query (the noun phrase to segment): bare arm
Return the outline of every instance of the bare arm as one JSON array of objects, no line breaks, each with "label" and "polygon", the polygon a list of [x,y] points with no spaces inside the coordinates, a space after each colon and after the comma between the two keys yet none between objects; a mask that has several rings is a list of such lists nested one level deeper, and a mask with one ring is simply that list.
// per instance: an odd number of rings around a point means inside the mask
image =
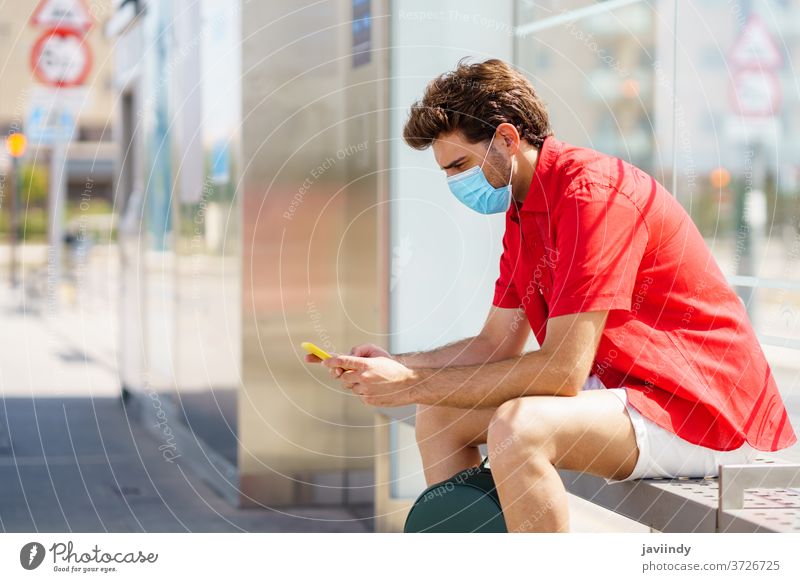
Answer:
[{"label": "bare arm", "polygon": [[488,363],[520,355],[531,332],[530,326],[522,309],[510,309],[491,306],[487,318],[479,335],[459,340],[428,351],[397,354],[393,357],[409,368],[440,368],[454,366],[465,366]]},{"label": "bare arm", "polygon": [[531,395],[547,395],[572,396],[579,392],[590,372],[598,344],[606,321],[608,311],[596,311],[560,316],[548,320],[546,339],[540,350],[485,364],[456,366],[438,369],[414,368],[415,377],[409,380],[415,403],[465,408],[493,408],[512,398]]}]

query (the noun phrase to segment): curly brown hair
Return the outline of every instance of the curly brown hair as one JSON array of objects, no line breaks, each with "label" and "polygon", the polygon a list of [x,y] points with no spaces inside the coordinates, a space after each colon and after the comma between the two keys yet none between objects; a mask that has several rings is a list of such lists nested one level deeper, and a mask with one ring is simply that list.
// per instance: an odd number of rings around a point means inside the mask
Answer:
[{"label": "curly brown hair", "polygon": [[427,149],[439,135],[460,130],[469,142],[474,143],[490,139],[500,123],[509,123],[515,126],[521,137],[534,146],[540,147],[546,137],[552,134],[546,107],[527,78],[507,63],[499,59],[492,59],[469,65],[464,58],[460,60],[454,70],[445,73],[429,82],[422,98],[411,106],[410,114],[403,131],[403,138],[408,145],[418,150]]}]

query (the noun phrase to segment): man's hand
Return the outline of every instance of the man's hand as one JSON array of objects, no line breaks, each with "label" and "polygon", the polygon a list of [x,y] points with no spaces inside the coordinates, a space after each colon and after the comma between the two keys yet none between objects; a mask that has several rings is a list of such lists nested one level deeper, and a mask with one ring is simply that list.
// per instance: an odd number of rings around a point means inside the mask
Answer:
[{"label": "man's hand", "polygon": [[411,386],[416,378],[415,372],[390,357],[383,356],[371,357],[364,357],[345,355],[335,355],[322,362],[324,366],[332,370],[339,368],[347,368],[340,376],[343,386],[350,389],[361,398],[362,402],[369,405],[389,407],[406,405],[414,403],[414,396]]}]

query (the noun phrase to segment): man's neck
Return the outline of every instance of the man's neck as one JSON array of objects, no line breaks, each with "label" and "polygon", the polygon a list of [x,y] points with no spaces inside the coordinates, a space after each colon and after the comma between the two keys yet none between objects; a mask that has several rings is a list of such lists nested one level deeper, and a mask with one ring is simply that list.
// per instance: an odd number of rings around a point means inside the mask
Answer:
[{"label": "man's neck", "polygon": [[512,189],[513,197],[518,203],[522,204],[526,198],[531,185],[538,161],[539,155],[539,148],[527,144],[527,142],[522,141],[518,158],[519,168]]}]

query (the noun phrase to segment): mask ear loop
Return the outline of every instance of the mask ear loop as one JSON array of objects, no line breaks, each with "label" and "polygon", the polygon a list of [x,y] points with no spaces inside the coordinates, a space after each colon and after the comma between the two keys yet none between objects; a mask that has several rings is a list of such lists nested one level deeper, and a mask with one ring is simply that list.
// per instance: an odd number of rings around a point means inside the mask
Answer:
[{"label": "mask ear loop", "polygon": [[[496,135],[496,132],[492,137],[486,153],[480,165],[481,171],[491,149],[491,146]],[[511,185],[511,180],[513,176],[514,161],[512,160],[511,168],[508,185]]]},{"label": "mask ear loop", "polygon": [[488,156],[489,151],[491,150],[491,146],[493,142],[493,140],[496,134],[496,132],[494,133],[492,137],[486,153],[482,161],[480,166],[481,170]]},{"label": "mask ear loop", "polygon": [[509,187],[512,193],[509,197],[509,204],[507,209],[511,207],[512,204],[516,206],[517,203],[513,195],[513,188],[511,182],[513,177],[513,173],[515,161],[515,157],[512,157],[512,164],[511,164],[508,187]]},{"label": "mask ear loop", "polygon": [[[484,164],[492,145],[496,132],[492,137],[486,153],[480,166],[482,172],[483,163]],[[514,164],[514,160],[512,158],[512,162],[510,170],[508,186],[511,186],[511,183],[513,175]],[[513,202],[515,206],[517,203],[512,194],[509,201],[509,208]]]}]

